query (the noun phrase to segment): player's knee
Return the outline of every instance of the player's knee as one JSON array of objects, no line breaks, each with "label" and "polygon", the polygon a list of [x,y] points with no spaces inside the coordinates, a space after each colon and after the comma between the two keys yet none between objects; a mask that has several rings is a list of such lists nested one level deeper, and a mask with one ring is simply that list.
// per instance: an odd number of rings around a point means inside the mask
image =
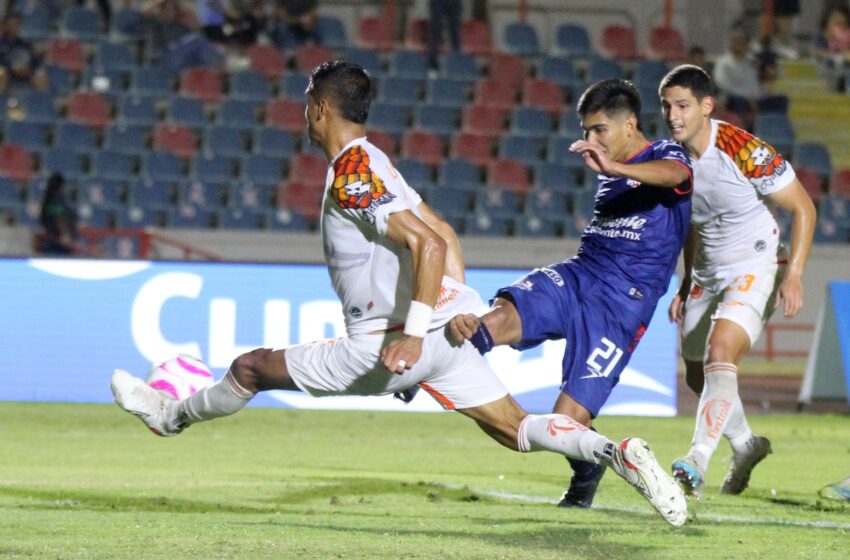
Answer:
[{"label": "player's knee", "polygon": [[266,369],[265,365],[270,358],[273,351],[265,348],[260,348],[240,355],[234,360],[230,368],[230,372],[238,383],[244,388],[255,393],[263,387],[263,373]]},{"label": "player's knee", "polygon": [[740,345],[737,341],[730,337],[729,336],[712,336],[708,344],[706,351],[706,363],[717,362],[737,363],[739,356],[741,352]]}]

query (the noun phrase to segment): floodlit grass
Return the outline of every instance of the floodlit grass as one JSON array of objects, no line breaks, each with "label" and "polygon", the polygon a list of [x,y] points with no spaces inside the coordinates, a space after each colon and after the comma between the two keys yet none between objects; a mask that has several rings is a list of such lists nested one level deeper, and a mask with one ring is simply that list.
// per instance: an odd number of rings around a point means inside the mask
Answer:
[{"label": "floodlit grass", "polygon": [[[155,438],[135,419],[111,405],[0,403],[0,559],[73,559],[226,559],[281,558],[541,559],[597,558],[601,559],[848,558],[850,507],[817,499],[818,487],[850,475],[850,418],[843,416],[759,416],[749,419],[754,429],[772,439],[775,452],[756,472],[750,487],[740,498],[718,495],[730,451],[724,442],[709,471],[706,497],[691,510],[694,518],[681,530],[668,527],[639,495],[609,471],[590,511],[559,510],[553,506],[570,475],[564,459],[543,453],[521,455],[499,447],[458,414],[438,414],[300,411],[250,408],[233,417],[194,427],[174,439]],[[613,439],[639,434],[650,442],[663,465],[688,449],[693,419],[601,418],[597,427]]]}]

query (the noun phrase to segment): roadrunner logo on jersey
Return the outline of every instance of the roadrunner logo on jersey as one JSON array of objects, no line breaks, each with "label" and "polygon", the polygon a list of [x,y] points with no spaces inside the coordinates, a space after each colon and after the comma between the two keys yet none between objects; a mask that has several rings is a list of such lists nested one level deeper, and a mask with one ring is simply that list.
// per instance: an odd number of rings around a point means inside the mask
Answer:
[{"label": "roadrunner logo on jersey", "polygon": [[375,222],[375,211],[379,205],[388,203],[396,196],[388,192],[384,183],[370,168],[370,159],[366,151],[360,146],[353,146],[344,154],[339,157],[334,164],[334,180],[331,191],[331,196],[340,208],[358,210],[362,218],[371,224]]},{"label": "roadrunner logo on jersey", "polygon": [[753,136],[747,132],[725,123],[719,123],[716,141],[716,146],[730,156],[743,175],[758,187],[772,185],[774,179],[782,175],[788,165],[783,157],[770,146],[758,138]]}]

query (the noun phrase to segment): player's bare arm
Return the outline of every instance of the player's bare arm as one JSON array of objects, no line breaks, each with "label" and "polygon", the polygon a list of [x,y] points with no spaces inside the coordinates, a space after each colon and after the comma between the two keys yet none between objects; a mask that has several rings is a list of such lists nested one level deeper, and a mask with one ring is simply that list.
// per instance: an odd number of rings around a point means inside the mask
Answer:
[{"label": "player's bare arm", "polygon": [[[390,239],[408,248],[412,254],[413,277],[412,308],[427,306],[432,310],[437,300],[445,268],[447,245],[441,236],[409,210],[390,215],[388,223],[387,234]],[[405,327],[405,336],[391,342],[382,351],[382,362],[389,371],[396,373],[402,373],[413,366],[420,359],[424,334],[421,330],[421,325],[410,325],[410,315]],[[416,333],[411,332],[415,328]]]},{"label": "player's bare arm", "polygon": [[612,177],[620,176],[661,187],[677,187],[690,178],[689,170],[683,165],[674,161],[662,160],[632,164],[617,162],[610,159],[604,149],[597,144],[584,140],[579,140],[572,144],[568,150],[581,154],[584,158],[586,165],[594,171]]},{"label": "player's bare arm", "polygon": [[699,244],[699,237],[692,224],[688,232],[683,249],[683,278],[679,289],[669,307],[668,314],[670,321],[680,323],[684,317],[684,304],[691,289],[693,264]]},{"label": "player's bare arm", "polygon": [[792,216],[791,241],[791,252],[785,276],[778,292],[775,304],[777,308],[784,300],[784,315],[789,318],[795,316],[803,308],[803,293],[802,278],[812,243],[816,217],[815,205],[797,178],[792,183],[780,190],[768,195],[769,199]]},{"label": "player's bare arm", "polygon": [[444,275],[449,277],[461,283],[465,284],[465,270],[463,257],[461,247],[456,233],[452,227],[435,213],[426,203],[422,202],[417,207],[422,217],[423,221],[443,238],[447,245],[447,251]]}]

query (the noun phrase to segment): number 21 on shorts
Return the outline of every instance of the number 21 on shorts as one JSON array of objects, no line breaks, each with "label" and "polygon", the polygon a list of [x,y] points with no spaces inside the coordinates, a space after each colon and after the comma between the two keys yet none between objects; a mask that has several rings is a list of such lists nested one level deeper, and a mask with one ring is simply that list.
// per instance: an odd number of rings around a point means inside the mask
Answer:
[{"label": "number 21 on shorts", "polygon": [[586,362],[588,369],[588,374],[581,378],[609,377],[608,376],[622,357],[623,351],[607,338],[603,337],[599,346],[592,351]]}]

